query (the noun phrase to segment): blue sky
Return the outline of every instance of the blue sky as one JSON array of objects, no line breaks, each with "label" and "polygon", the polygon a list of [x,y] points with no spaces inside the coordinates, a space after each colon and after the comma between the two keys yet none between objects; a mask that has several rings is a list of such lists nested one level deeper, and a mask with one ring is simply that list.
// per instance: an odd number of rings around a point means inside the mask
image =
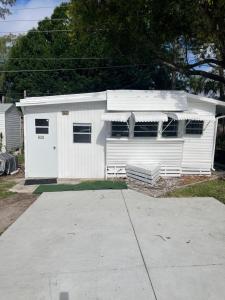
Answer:
[{"label": "blue sky", "polygon": [[[51,15],[54,9],[54,7],[58,6],[59,4],[63,2],[67,2],[68,1],[58,0],[17,0],[15,5],[11,8],[11,15],[8,16],[4,19],[7,21],[13,21],[11,22],[1,22],[0,24],[1,28],[0,31],[2,32],[6,32],[25,31],[37,26],[38,21],[28,21],[18,22],[15,20],[40,20]],[[50,7],[52,8],[31,9],[27,9],[29,8],[33,8],[36,7]],[[25,10],[21,10],[24,9],[25,7]]]}]

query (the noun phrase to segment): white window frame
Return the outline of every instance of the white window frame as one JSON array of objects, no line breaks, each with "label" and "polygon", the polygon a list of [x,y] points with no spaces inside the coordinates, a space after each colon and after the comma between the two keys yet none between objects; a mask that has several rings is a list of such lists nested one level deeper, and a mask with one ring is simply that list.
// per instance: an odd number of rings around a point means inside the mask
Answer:
[{"label": "white window frame", "polygon": [[[75,122],[77,123],[73,123],[73,143],[78,144],[91,144],[92,142],[92,123],[79,123]],[[75,135],[86,135],[90,136],[90,140],[89,142],[85,142],[75,141],[74,138]],[[90,127],[90,132],[78,132],[74,131],[74,128],[75,126],[80,127]]]},{"label": "white window frame", "polygon": [[[49,119],[41,118],[35,118],[35,130],[35,134],[40,135],[45,135],[49,134]],[[36,120],[46,120],[48,122],[48,126],[44,125],[43,126],[39,125],[36,125]],[[46,133],[37,133],[37,131],[36,133],[37,129],[47,129],[48,132]]]}]

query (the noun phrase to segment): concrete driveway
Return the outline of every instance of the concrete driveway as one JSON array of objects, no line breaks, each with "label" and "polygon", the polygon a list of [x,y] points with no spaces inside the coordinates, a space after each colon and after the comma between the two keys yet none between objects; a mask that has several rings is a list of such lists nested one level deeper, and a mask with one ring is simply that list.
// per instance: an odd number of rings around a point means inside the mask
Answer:
[{"label": "concrete driveway", "polygon": [[225,206],[212,198],[166,199],[154,199],[139,193],[130,190],[122,191],[95,191],[51,193],[43,194],[0,238],[0,300],[74,300],[93,299],[100,300],[117,299],[142,300],[225,300]]}]

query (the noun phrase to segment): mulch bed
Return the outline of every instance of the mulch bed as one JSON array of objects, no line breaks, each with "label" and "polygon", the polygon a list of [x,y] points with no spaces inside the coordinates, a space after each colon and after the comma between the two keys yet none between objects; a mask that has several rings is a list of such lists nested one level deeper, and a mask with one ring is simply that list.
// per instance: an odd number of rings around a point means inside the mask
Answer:
[{"label": "mulch bed", "polygon": [[126,179],[127,184],[128,188],[136,190],[140,192],[142,192],[152,197],[160,197],[178,188],[183,187],[201,182],[210,180],[218,178],[216,174],[211,176],[190,176],[172,177],[168,177],[160,178],[158,182],[155,185],[151,186],[148,184],[132,179]]}]

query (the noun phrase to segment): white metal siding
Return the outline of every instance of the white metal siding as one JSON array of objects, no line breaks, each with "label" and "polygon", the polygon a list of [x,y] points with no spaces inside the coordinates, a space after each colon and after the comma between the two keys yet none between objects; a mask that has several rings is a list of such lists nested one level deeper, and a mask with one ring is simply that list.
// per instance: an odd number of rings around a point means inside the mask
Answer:
[{"label": "white metal siding", "polygon": [[155,163],[155,162],[165,166],[176,166],[180,167],[182,161],[183,145],[183,140],[172,140],[168,139],[164,140],[130,139],[126,140],[115,140],[107,140],[107,165],[124,165],[128,163],[137,163],[144,164]]},{"label": "white metal siding", "polygon": [[[184,142],[183,155],[182,168],[185,170],[190,170],[195,171],[203,169],[210,170],[212,163],[213,144],[215,123],[214,121],[209,122],[205,121],[204,123],[205,129],[202,135],[184,135]],[[208,103],[203,103],[198,101],[192,100],[188,101],[190,111],[196,112],[202,114],[208,113],[215,117],[215,109],[216,109],[215,105]]]},{"label": "white metal siding", "polygon": [[[56,163],[58,164],[58,178],[104,178],[105,152],[105,125],[103,121],[101,121],[101,116],[105,111],[106,103],[102,100],[101,102],[68,104],[62,105],[31,107],[25,108],[25,115],[24,119],[25,123],[25,143],[26,177],[30,177],[30,174],[35,174],[32,165],[35,160],[36,153],[29,148],[32,143],[32,134],[30,134],[31,129],[29,126],[29,120],[43,116],[48,117],[48,115],[56,114],[57,118],[57,139],[57,153],[58,155]],[[73,123],[92,123],[92,144],[77,144],[73,143]],[[63,115],[61,111],[68,111],[70,115]],[[45,172],[43,169],[43,174],[39,175],[39,177],[45,177]],[[45,153],[41,153],[40,155],[45,155]]]},{"label": "white metal siding", "polygon": [[183,158],[182,167],[185,168],[197,169],[204,168],[210,170],[212,164],[213,140],[214,134],[215,122],[211,121],[203,132],[203,134],[194,136],[195,135],[184,135],[184,143]]},{"label": "white metal siding", "polygon": [[16,107],[14,106],[13,106],[6,112],[5,116],[6,136],[6,147],[7,151],[15,150],[15,149],[20,147],[21,145],[21,116]]},{"label": "white metal siding", "polygon": [[[0,113],[0,134],[1,132],[3,136],[2,145],[2,151],[6,150],[5,149],[6,144],[6,140],[5,125],[5,113]],[[1,152],[1,148],[0,150]]]},{"label": "white metal siding", "polygon": [[149,91],[143,91],[121,90],[117,90],[115,91],[107,91],[107,110],[110,111],[181,111],[187,109],[187,93],[180,91],[157,91],[153,90]]},{"label": "white metal siding", "polygon": [[[58,168],[59,172],[58,177],[61,178],[104,178],[105,152],[105,126],[103,121],[101,121],[101,116],[105,110],[106,103],[102,102],[97,102],[93,103],[79,103],[69,107],[69,115],[62,115],[61,111],[58,114]],[[73,143],[73,123],[92,123],[92,130],[91,143]]]}]

